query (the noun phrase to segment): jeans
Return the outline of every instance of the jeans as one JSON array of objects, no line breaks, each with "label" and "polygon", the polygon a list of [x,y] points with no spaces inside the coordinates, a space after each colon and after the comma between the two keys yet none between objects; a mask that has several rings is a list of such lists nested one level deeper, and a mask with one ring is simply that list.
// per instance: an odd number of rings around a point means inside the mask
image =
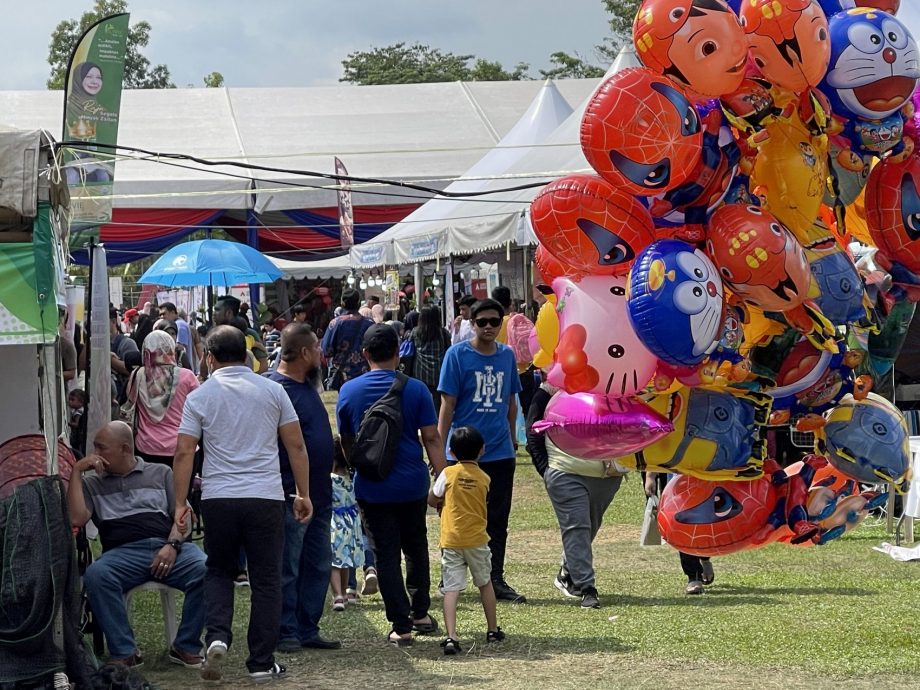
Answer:
[{"label": "jeans", "polygon": [[205,524],[205,547],[207,554],[207,574],[205,579],[206,645],[218,640],[230,645],[232,641],[232,624],[234,609],[234,581],[238,573],[240,547],[245,549],[249,562],[249,578],[251,590],[250,616],[247,637],[249,656],[245,664],[250,672],[269,670],[274,663],[274,651],[278,641],[282,604],[281,583],[284,513],[287,507],[284,501],[251,498],[231,499],[207,499],[201,502],[202,517]]},{"label": "jeans", "polygon": [[512,458],[505,460],[499,460],[480,463],[480,468],[491,478],[487,500],[487,530],[492,558],[492,581],[504,581],[504,568],[508,528],[512,499],[514,473],[517,459]]},{"label": "jeans", "polygon": [[[422,619],[427,616],[430,605],[430,575],[426,519],[427,503],[425,498],[414,501],[386,503],[374,503],[359,501],[369,542],[376,556],[379,589],[384,602],[386,615],[396,633],[403,634],[411,632],[414,619]],[[406,573],[404,581],[401,566],[401,555],[405,555]]]},{"label": "jeans", "polygon": [[[164,539],[150,538],[129,543],[106,551],[88,567],[84,576],[84,583],[91,607],[98,619],[106,639],[110,655],[119,659],[130,657],[137,649],[124,601],[124,594],[136,587],[154,579],[149,571],[154,556],[166,543]],[[204,599],[205,555],[195,544],[185,543],[168,576],[159,581],[185,593],[181,622],[173,645],[180,651],[192,654],[201,654],[201,637],[205,612]]]},{"label": "jeans", "polygon": [[284,520],[284,542],[281,585],[283,601],[280,628],[280,640],[303,642],[319,637],[319,623],[323,613],[331,572],[331,504],[316,509],[310,523],[300,524],[293,516],[291,500],[286,505]]},{"label": "jeans", "polygon": [[546,489],[556,514],[560,529],[563,548],[562,567],[570,576],[575,587],[580,590],[595,587],[595,574],[593,566],[592,543],[602,523],[603,516],[621,485],[622,477],[587,477],[565,472],[549,467],[544,474]]}]

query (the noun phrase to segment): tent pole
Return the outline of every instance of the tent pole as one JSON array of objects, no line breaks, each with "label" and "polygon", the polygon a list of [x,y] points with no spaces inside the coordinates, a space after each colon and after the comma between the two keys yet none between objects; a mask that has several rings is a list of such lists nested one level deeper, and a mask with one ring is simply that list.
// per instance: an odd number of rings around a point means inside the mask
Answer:
[{"label": "tent pole", "polygon": [[420,261],[413,265],[414,273],[413,279],[414,279],[415,290],[414,294],[415,302],[415,310],[420,311],[422,305],[421,300],[422,291],[424,287],[423,270],[423,265]]},{"label": "tent pole", "polygon": [[[247,213],[247,244],[254,249],[259,250],[258,229],[256,223],[256,213],[250,209]],[[250,315],[254,318],[258,312],[256,305],[260,302],[260,285],[257,283],[249,283],[250,303]],[[253,327],[255,327],[255,317],[253,320]]]}]

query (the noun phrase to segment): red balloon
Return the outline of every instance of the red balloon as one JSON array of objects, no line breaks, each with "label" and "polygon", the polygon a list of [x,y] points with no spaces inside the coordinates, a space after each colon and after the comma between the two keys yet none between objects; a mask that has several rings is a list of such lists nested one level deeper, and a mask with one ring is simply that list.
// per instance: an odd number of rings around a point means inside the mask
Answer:
[{"label": "red balloon", "polygon": [[616,73],[600,86],[587,105],[581,124],[581,145],[588,162],[603,177],[615,186],[634,194],[649,196],[678,187],[689,179],[699,160],[702,149],[702,126],[700,118],[689,97],[670,80],[644,68],[632,68]]},{"label": "red balloon", "polygon": [[819,84],[826,71],[830,59],[831,47],[827,19],[817,0],[746,0],[741,7],[740,20],[749,41],[752,60],[767,80],[778,86],[797,92]]},{"label": "red balloon", "polygon": [[768,525],[768,519],[777,502],[777,491],[766,477],[750,481],[722,482],[707,481],[687,476],[681,476],[670,482],[662,493],[658,509],[658,521],[661,533],[669,545],[682,552],[704,556],[714,556],[727,554],[758,546],[770,540],[775,529]]},{"label": "red balloon", "polygon": [[913,272],[920,274],[920,158],[914,155],[902,162],[895,162],[888,158],[877,164],[870,173],[866,187],[866,200],[865,204],[869,231],[874,242],[881,252],[891,261],[897,261]]},{"label": "red balloon", "polygon": [[568,268],[548,250],[543,244],[537,246],[535,254],[535,263],[542,284],[551,285],[554,279],[568,274]]},{"label": "red balloon", "polygon": [[748,45],[737,16],[723,0],[643,0],[636,15],[633,27],[633,38],[638,57],[644,65],[686,86],[698,94],[717,97],[734,91],[739,87],[744,76]]},{"label": "red balloon", "polygon": [[560,178],[549,184],[536,196],[531,205],[531,223],[540,242],[564,267],[563,274],[625,275],[638,252],[654,240],[654,226],[650,214],[634,197],[596,176],[579,174]]}]

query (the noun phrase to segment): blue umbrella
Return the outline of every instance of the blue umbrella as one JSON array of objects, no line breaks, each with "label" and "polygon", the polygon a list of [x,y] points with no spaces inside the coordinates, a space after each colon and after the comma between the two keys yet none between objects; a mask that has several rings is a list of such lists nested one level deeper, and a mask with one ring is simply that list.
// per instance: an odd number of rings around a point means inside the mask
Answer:
[{"label": "blue umbrella", "polygon": [[247,245],[223,240],[199,240],[176,245],[165,252],[137,281],[143,284],[154,284],[168,287],[217,286],[229,287],[240,284],[273,282],[281,277],[282,273],[267,257]]}]

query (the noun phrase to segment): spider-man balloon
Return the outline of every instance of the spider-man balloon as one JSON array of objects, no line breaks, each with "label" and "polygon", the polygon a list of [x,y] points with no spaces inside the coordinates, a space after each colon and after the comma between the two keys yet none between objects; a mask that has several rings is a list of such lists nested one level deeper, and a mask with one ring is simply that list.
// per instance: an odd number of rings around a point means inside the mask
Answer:
[{"label": "spider-man balloon", "polygon": [[621,275],[626,273],[638,253],[654,240],[654,226],[650,214],[634,197],[597,176],[577,174],[558,179],[548,185],[536,196],[531,205],[531,222],[539,241],[559,262],[568,267],[567,274]]},{"label": "spider-man balloon", "polygon": [[604,82],[588,103],[581,124],[581,145],[588,162],[604,178],[616,187],[634,194],[649,196],[678,187],[689,179],[696,167],[702,148],[702,127],[700,117],[687,95],[671,81],[644,68],[632,68],[616,73]]},{"label": "spider-man balloon", "polygon": [[920,274],[920,158],[912,156],[905,161],[897,163],[887,158],[875,166],[870,174],[866,189],[866,206],[869,231],[875,244],[888,259],[902,264],[915,274]]}]

